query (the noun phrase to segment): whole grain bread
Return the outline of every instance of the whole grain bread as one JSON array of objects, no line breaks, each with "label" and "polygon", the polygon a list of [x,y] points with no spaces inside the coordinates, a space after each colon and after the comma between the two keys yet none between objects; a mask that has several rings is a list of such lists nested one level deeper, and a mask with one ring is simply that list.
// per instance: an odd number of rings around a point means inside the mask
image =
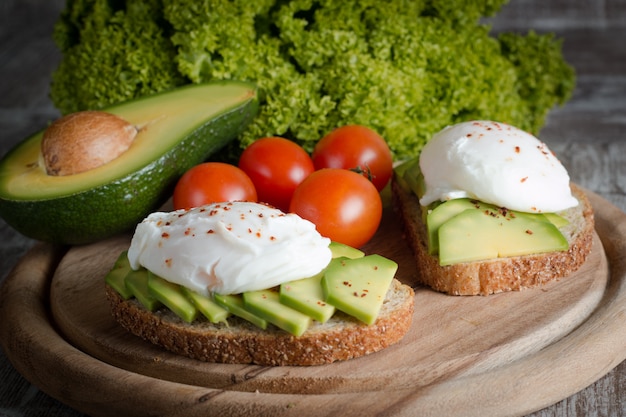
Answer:
[{"label": "whole grain bread", "polygon": [[428,254],[426,228],[422,220],[422,213],[418,198],[395,177],[392,181],[392,192],[394,209],[398,212],[404,227],[404,237],[413,252],[417,267],[419,281],[437,291],[453,295],[485,295],[508,291],[515,291],[536,286],[565,277],[581,267],[591,250],[594,227],[594,219],[592,207],[583,190],[572,183],[571,187],[573,194],[579,201],[579,205],[562,213],[571,223],[562,230],[569,243],[569,249],[565,251],[552,252],[463,263],[445,266],[439,265],[439,258]]},{"label": "whole grain bread", "polygon": [[116,291],[107,285],[106,292],[114,318],[123,327],[135,335],[175,353],[203,361],[229,364],[288,365],[300,366],[328,364],[335,361],[351,359],[379,351],[401,340],[411,325],[414,308],[414,293],[412,288],[394,279],[388,291],[377,321],[369,326],[349,316],[338,311],[325,323],[314,322],[304,334],[297,337],[270,325],[263,330],[244,320],[234,316],[228,317],[228,324],[220,323],[214,324],[202,319],[197,319],[191,324],[182,320],[165,307],[152,313],[146,309],[135,299],[124,300]]}]

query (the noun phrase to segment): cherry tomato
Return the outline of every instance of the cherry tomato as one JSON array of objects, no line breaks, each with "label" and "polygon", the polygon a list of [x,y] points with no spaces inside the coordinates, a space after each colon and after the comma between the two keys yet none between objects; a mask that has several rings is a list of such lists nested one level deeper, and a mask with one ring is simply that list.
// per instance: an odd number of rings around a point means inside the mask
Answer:
[{"label": "cherry tomato", "polygon": [[315,224],[317,229],[320,234],[333,240],[356,248],[360,247],[370,240],[378,229],[382,215],[382,201],[379,193],[373,184],[363,176],[350,170],[329,168],[315,171],[299,185],[294,193],[290,206],[290,211],[299,215]]},{"label": "cherry tomato", "polygon": [[309,175],[314,171],[313,163],[307,152],[295,142],[279,137],[269,137],[256,140],[244,150],[240,158],[238,165],[251,179],[257,191],[259,201],[272,205],[284,211],[288,211],[291,198],[296,187]]},{"label": "cherry tomato", "polygon": [[361,125],[346,125],[333,130],[321,139],[316,145],[312,154],[312,159],[316,169],[327,168],[337,168],[350,169],[361,172],[373,182],[379,192],[383,189],[391,177],[393,160],[391,152],[385,140],[373,130]]},{"label": "cherry tomato", "polygon": [[257,201],[257,195],[254,185],[248,176],[240,169],[234,165],[217,162],[206,162],[195,166],[187,171],[178,181],[175,187],[173,198],[174,209],[188,209],[206,204],[228,201]]}]

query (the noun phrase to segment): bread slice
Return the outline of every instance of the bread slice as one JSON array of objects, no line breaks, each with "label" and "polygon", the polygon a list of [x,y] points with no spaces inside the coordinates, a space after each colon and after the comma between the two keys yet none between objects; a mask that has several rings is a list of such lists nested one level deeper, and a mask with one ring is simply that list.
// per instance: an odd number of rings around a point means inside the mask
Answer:
[{"label": "bread slice", "polygon": [[585,261],[591,249],[594,229],[594,219],[592,207],[583,190],[572,183],[572,194],[581,202],[577,207],[569,209],[563,214],[571,223],[561,230],[568,240],[569,246],[568,251],[552,252],[463,263],[445,266],[440,266],[438,257],[428,254],[426,227],[422,220],[421,206],[415,194],[406,188],[394,177],[392,181],[392,192],[394,209],[398,212],[404,227],[404,237],[411,248],[417,265],[419,281],[437,291],[453,295],[485,295],[508,291],[515,291],[537,286],[566,276],[578,269]]},{"label": "bread slice", "polygon": [[394,279],[391,284],[377,321],[369,326],[341,312],[337,312],[325,323],[314,322],[304,334],[297,337],[270,325],[263,330],[244,320],[233,316],[228,319],[228,324],[213,324],[206,320],[198,319],[190,324],[182,320],[165,307],[152,313],[147,310],[135,299],[124,300],[117,292],[107,285],[106,292],[114,318],[123,327],[135,335],[175,353],[203,361],[230,364],[287,365],[317,365],[355,358],[379,351],[401,340],[411,325],[414,308],[414,293],[412,288]]}]

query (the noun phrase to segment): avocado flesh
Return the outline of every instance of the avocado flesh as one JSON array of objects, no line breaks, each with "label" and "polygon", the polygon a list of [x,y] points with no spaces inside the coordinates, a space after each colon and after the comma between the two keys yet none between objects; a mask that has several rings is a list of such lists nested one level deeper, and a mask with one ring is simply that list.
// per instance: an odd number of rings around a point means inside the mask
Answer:
[{"label": "avocado flesh", "polygon": [[419,157],[415,157],[399,164],[393,168],[395,180],[404,188],[413,191],[419,198],[423,193],[423,189],[421,185],[423,183],[422,179],[423,179],[419,165]]},{"label": "avocado flesh", "polygon": [[268,324],[267,320],[264,319],[246,309],[243,299],[241,294],[224,295],[216,294],[214,296],[215,301],[221,306],[230,312],[230,313],[247,321],[262,329],[266,329]]},{"label": "avocado flesh", "polygon": [[125,284],[132,294],[144,307],[150,311],[154,311],[163,305],[150,291],[149,286],[149,274],[147,270],[142,268],[138,270],[130,270],[125,278]]},{"label": "avocado flesh", "polygon": [[347,245],[342,243],[332,241],[329,245],[329,249],[331,250],[332,258],[344,257],[351,258],[359,258],[365,256],[364,252],[360,250]]},{"label": "avocado flesh", "polygon": [[[317,321],[323,323],[330,319],[335,312],[335,307],[327,303],[324,298],[324,294],[321,283],[325,270],[314,276],[281,284],[280,289],[280,302],[305,314]],[[353,259],[360,258],[366,255],[360,250],[344,244],[332,241],[329,245],[332,254],[332,258],[339,258],[343,257]]]},{"label": "avocado flesh", "polygon": [[414,158],[406,163],[406,166],[404,171],[402,177],[407,185],[419,199],[425,194],[426,186],[422,172],[419,163],[419,158]]},{"label": "avocado flesh", "polygon": [[150,272],[148,272],[148,286],[150,294],[159,301],[166,306],[180,318],[189,323],[193,322],[196,319],[198,311],[194,305],[185,295],[179,285],[170,282],[161,277]]},{"label": "avocado flesh", "polygon": [[556,213],[543,213],[543,216],[549,221],[554,224],[557,228],[561,228],[566,226],[570,223],[568,219]]},{"label": "avocado flesh", "polygon": [[439,262],[442,266],[465,262],[470,262],[501,257],[508,257],[555,251],[567,250],[569,246],[567,240],[554,224],[547,220],[542,216],[508,211],[506,215],[497,211],[474,209],[467,209],[443,223],[439,229]]},{"label": "avocado flesh", "polygon": [[245,308],[254,314],[264,319],[278,327],[296,336],[300,336],[307,330],[311,323],[311,317],[292,308],[281,303],[279,297],[279,293],[271,289],[263,290],[244,292],[243,297]]},{"label": "avocado flesh", "polygon": [[131,270],[130,264],[127,255],[127,251],[123,251],[118,257],[114,265],[105,277],[105,283],[115,290],[123,299],[127,300],[133,297],[132,291],[126,286],[125,279],[127,275]]},{"label": "avocado flesh", "polygon": [[[428,241],[428,250],[430,255],[437,255],[439,252],[439,230],[441,225],[456,215],[468,209],[486,209],[488,206],[478,201],[465,198],[451,200],[439,205],[431,211],[430,211],[426,217],[426,222]],[[493,208],[493,206],[488,207]]]},{"label": "avocado flesh", "polygon": [[326,301],[345,313],[354,317],[369,325],[373,324],[377,318],[388,290],[397,270],[398,266],[394,261],[375,254],[356,259],[342,258],[334,258],[328,267],[322,280],[322,285]]},{"label": "avocado flesh", "polygon": [[[516,256],[553,251],[567,250],[569,246],[566,239],[558,229],[568,224],[568,220],[556,213],[526,213],[503,209],[491,204],[469,198],[461,198],[441,202],[437,202],[426,207],[422,206],[422,218],[426,226],[426,234],[428,253],[433,256],[439,256],[440,265],[491,259],[497,257]],[[425,193],[425,182],[419,166],[419,156],[395,167],[396,175],[403,179],[398,183],[419,198]],[[500,217],[505,212],[506,223],[499,222],[500,227],[491,229],[480,222],[479,227],[463,233],[459,219],[456,227],[447,226],[442,234],[442,226],[467,210],[490,213],[490,217]],[[519,233],[521,228],[526,235],[520,238]],[[534,228],[530,227],[537,223],[544,223]],[[443,256],[441,245],[445,246]],[[468,242],[460,243],[463,239]],[[472,223],[466,219],[468,225]],[[524,229],[525,225],[530,226]]]},{"label": "avocado flesh", "polygon": [[324,272],[322,272],[312,277],[281,284],[280,288],[279,297],[281,303],[305,314],[317,321],[324,324],[335,312],[335,307],[327,303],[324,299],[324,294],[322,289],[321,282]]},{"label": "avocado flesh", "polygon": [[258,99],[256,89],[252,84],[232,81],[191,85],[109,107],[103,110],[120,116],[140,129],[131,147],[118,158],[102,166],[79,174],[64,176],[48,176],[40,160],[40,147],[43,131],[28,138],[10,151],[0,162],[0,215],[9,224],[24,235],[39,240],[67,244],[89,243],[131,229],[148,213],[155,210],[167,200],[177,180],[186,170],[205,160],[236,137],[258,112]]},{"label": "avocado flesh", "polygon": [[200,313],[202,313],[211,323],[218,323],[222,322],[225,323],[229,315],[229,311],[222,307],[209,297],[198,293],[187,288],[181,286],[182,293],[193,303]]},{"label": "avocado flesh", "polygon": [[[265,330],[270,323],[298,337],[307,330],[313,320],[324,323],[339,309],[368,324],[374,323],[397,267],[396,263],[378,255],[366,255],[361,251],[342,244],[332,244],[333,258],[327,267],[315,276],[281,284],[280,290],[272,289],[225,295],[218,294],[208,297],[166,280],[143,268],[131,270],[126,251],[122,252],[105,278],[105,282],[115,290],[125,299],[135,297],[150,311],[165,307],[187,322],[192,323],[200,313],[211,322],[228,324],[226,320],[231,313]],[[328,284],[342,279],[349,280],[364,289],[362,299],[355,302],[353,292],[346,294],[328,288]],[[333,272],[336,265],[340,265],[338,272]],[[330,279],[325,275],[330,271]],[[355,256],[350,258],[341,254]]]},{"label": "avocado flesh", "polygon": [[[417,196],[418,200],[425,194],[426,188],[425,180],[420,168],[419,157],[417,157],[407,161],[396,168],[396,177],[399,183],[404,189],[408,190]],[[439,203],[434,203],[426,207],[427,206],[421,206],[421,213],[420,213],[422,222],[426,222],[427,216],[430,210],[436,207]]]}]

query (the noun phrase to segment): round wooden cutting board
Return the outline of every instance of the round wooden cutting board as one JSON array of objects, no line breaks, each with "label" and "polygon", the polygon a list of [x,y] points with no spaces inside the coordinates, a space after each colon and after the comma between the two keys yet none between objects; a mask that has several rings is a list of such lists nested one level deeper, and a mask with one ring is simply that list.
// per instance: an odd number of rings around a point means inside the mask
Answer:
[{"label": "round wooden cutting board", "polygon": [[6,354],[19,372],[52,396],[91,416],[120,415],[368,415],[523,415],[556,402],[591,384],[626,358],[626,214],[593,193],[588,193],[595,210],[597,233],[591,255],[581,270],[558,282],[531,290],[480,297],[451,297],[416,286],[414,262],[401,237],[400,226],[388,208],[378,235],[363,250],[392,258],[399,264],[397,278],[415,288],[415,312],[411,329],[401,342],[383,351],[362,358],[315,367],[272,367],[205,363],[172,354],[124,331],[111,317],[104,291],[104,277],[121,251],[128,247],[130,236],[122,236],[65,251],[49,245],[39,244],[24,257],[5,281],[0,293],[0,337]]}]

